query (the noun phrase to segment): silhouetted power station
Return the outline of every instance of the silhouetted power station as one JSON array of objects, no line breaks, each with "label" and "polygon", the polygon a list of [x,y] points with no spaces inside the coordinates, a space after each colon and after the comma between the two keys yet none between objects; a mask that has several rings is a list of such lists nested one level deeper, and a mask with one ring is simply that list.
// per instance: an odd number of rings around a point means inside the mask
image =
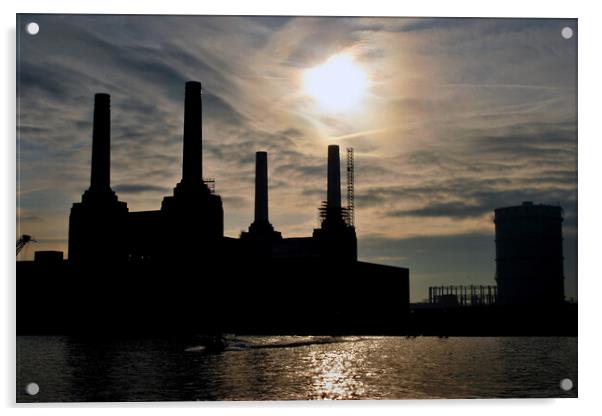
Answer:
[{"label": "silhouetted power station", "polygon": [[186,256],[229,254],[237,257],[249,255],[276,258],[301,258],[308,257],[355,262],[357,258],[357,242],[355,229],[350,220],[349,209],[341,204],[340,146],[330,145],[328,149],[327,200],[320,209],[321,227],[313,231],[313,236],[304,238],[283,238],[270,222],[268,212],[268,154],[262,151],[256,153],[255,198],[255,217],[247,232],[242,232],[240,240],[224,236],[224,216],[221,198],[213,192],[203,178],[202,165],[202,122],[201,83],[187,82],[185,96],[184,133],[182,179],[175,187],[173,195],[164,198],[159,211],[129,212],[126,202],[119,201],[110,186],[110,107],[108,94],[95,95],[91,180],[89,189],[83,194],[81,202],[74,204],[70,216],[69,239],[69,260],[74,263],[89,264],[96,262],[150,261],[159,262],[172,262],[175,258]]},{"label": "silhouetted power station", "polygon": [[409,305],[409,269],[358,262],[356,233],[353,223],[353,153],[348,153],[348,207],[342,207],[340,149],[336,144],[328,147],[326,202],[319,208],[321,224],[309,237],[284,238],[270,223],[268,197],[268,154],[264,151],[256,152],[255,198],[254,219],[249,228],[237,238],[224,236],[224,215],[221,197],[216,194],[210,181],[203,179],[202,148],[202,90],[200,82],[186,82],[185,94],[182,177],[171,195],[164,197],[159,210],[130,212],[125,202],[119,200],[110,183],[110,97],[106,94],[95,94],[90,187],[83,193],[81,201],[73,204],[69,220],[68,261],[53,264],[26,261],[19,269],[24,279],[42,273],[61,276],[60,281],[47,286],[44,294],[23,289],[43,306],[48,304],[47,296],[53,292],[56,317],[46,326],[82,330],[90,325],[96,329],[128,328],[132,330],[161,328],[176,331],[198,330],[202,331],[311,332],[381,332],[406,318]]}]

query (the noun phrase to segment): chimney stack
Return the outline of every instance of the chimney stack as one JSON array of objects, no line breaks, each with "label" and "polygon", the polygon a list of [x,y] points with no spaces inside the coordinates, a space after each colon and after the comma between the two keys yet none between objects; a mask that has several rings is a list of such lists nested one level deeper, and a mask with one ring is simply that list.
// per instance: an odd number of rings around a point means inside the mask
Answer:
[{"label": "chimney stack", "polygon": [[322,220],[320,228],[314,230],[313,237],[316,244],[315,248],[318,255],[326,261],[357,261],[357,240],[354,227],[349,225],[345,220],[344,209],[341,205],[340,160],[339,149],[339,145],[328,145],[328,170],[327,197],[326,206],[322,205],[320,208],[320,217]]},{"label": "chimney stack", "polygon": [[340,210],[341,206],[340,174],[340,166],[339,145],[328,145],[328,172],[327,195],[327,207],[329,211]]},{"label": "chimney stack", "polygon": [[93,124],[92,162],[90,190],[95,193],[111,192],[110,185],[110,95],[105,93],[95,94]]},{"label": "chimney stack", "polygon": [[201,94],[202,88],[200,82],[191,81],[186,82],[185,91],[184,137],[183,142],[183,164],[182,183],[189,184],[202,184],[202,109]]},{"label": "chimney stack", "polygon": [[[269,221],[268,208],[268,184],[267,161],[267,152],[259,150],[256,154],[255,194],[255,211],[254,220],[251,224],[248,232],[241,232],[241,239],[251,239],[255,241],[262,241],[266,242],[281,239],[281,233],[276,231]],[[260,247],[255,247],[255,253],[261,256],[270,255],[272,249],[268,246],[262,246]]]},{"label": "chimney stack", "polygon": [[268,186],[267,163],[267,152],[263,151],[256,152],[256,163],[255,186],[255,222],[258,223],[265,222],[265,223],[269,222],[268,211]]}]

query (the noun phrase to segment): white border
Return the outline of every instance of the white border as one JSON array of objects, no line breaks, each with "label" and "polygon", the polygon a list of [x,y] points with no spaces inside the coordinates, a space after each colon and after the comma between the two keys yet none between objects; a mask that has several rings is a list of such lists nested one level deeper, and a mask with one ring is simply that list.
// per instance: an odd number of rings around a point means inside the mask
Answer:
[{"label": "white border", "polygon": [[[173,406],[184,412],[229,414],[243,410],[249,414],[304,414],[309,411],[324,414],[335,412],[361,414],[373,410],[387,414],[405,412],[458,415],[471,414],[506,415],[510,412],[544,412],[548,415],[591,414],[602,408],[599,402],[602,371],[600,364],[600,300],[602,293],[597,261],[601,245],[599,241],[601,210],[600,161],[600,76],[602,76],[600,15],[593,1],[543,1],[507,0],[494,2],[461,0],[447,1],[424,0],[409,2],[373,0],[356,3],[345,1],[306,0],[294,2],[254,0],[250,2],[221,0],[216,2],[198,1],[146,1],[100,0],[95,2],[22,0],[13,5],[2,2],[4,61],[2,68],[2,115],[3,136],[0,149],[2,172],[2,245],[0,252],[2,263],[2,323],[4,335],[1,342],[2,374],[0,378],[0,392],[4,406],[14,406],[15,389],[14,295],[15,283],[13,249],[14,240],[15,194],[15,13],[116,13],[139,14],[227,14],[399,16],[528,17],[560,17],[579,18],[579,289],[580,315],[579,338],[579,399],[551,400],[460,400],[380,402],[311,403],[305,402],[205,403],[85,405],[45,405],[42,412],[50,414],[69,412],[104,413],[103,407],[111,407],[111,412],[121,413],[134,408],[145,413],[165,412]],[[34,409],[22,409],[26,414]]]}]

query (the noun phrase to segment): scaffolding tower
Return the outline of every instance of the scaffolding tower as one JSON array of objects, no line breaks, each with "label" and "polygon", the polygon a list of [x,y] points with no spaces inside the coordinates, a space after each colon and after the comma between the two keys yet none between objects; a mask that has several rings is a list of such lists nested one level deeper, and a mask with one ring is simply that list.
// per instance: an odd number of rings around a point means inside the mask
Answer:
[{"label": "scaffolding tower", "polygon": [[354,226],[354,152],[353,148],[347,148],[347,210],[347,221],[349,226]]},{"label": "scaffolding tower", "polygon": [[[354,201],[354,152],[353,148],[347,148],[347,158],[346,175],[347,181],[346,185],[347,197],[347,205],[340,207],[340,213],[345,223],[350,227],[354,227],[354,210],[355,206]],[[320,223],[324,221],[327,215],[328,210],[327,201],[322,200],[318,212],[318,219]]]}]

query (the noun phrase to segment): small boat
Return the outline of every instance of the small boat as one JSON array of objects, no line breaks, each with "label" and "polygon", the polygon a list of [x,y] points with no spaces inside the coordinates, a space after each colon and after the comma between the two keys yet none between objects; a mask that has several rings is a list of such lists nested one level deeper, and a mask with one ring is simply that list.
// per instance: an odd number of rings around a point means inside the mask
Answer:
[{"label": "small boat", "polygon": [[194,342],[196,346],[187,348],[186,351],[191,352],[216,353],[221,352],[225,350],[227,346],[227,341],[223,335],[206,335],[202,336],[199,336],[195,338]]}]

